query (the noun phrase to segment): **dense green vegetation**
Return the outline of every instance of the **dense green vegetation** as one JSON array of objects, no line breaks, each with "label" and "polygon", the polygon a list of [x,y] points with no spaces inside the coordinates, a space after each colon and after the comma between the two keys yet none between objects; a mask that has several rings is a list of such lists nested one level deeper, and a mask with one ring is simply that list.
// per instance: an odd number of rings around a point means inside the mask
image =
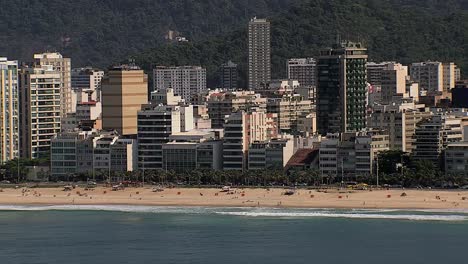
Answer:
[{"label": "dense green vegetation", "polygon": [[[319,49],[333,44],[339,33],[343,39],[360,40],[367,44],[371,60],[396,60],[406,63],[428,59],[445,61],[452,60],[463,67],[464,72],[468,71],[468,3],[463,0],[257,0],[205,0],[201,1],[185,0],[81,0],[75,1],[53,0],[3,0],[0,14],[0,55],[21,60],[30,60],[33,52],[48,50],[57,50],[72,58],[74,67],[89,65],[106,67],[113,63],[123,61],[132,56],[148,71],[155,65],[172,65],[197,64],[207,67],[209,86],[217,85],[217,72],[219,65],[230,59],[239,64],[242,80],[246,78],[247,47],[246,42],[246,23],[254,15],[267,17],[272,21],[273,75],[276,79],[285,76],[285,58],[317,55]],[[164,38],[169,29],[177,31],[189,39],[189,43],[176,44],[167,42]]]},{"label": "dense green vegetation", "polygon": [[[318,169],[290,169],[286,170],[278,169],[254,170],[244,172],[238,171],[219,171],[198,169],[185,172],[180,172],[161,170],[152,170],[128,172],[119,172],[104,170],[97,170],[93,172],[73,174],[58,179],[48,178],[52,181],[83,181],[94,180],[98,182],[106,182],[110,180],[114,182],[129,181],[162,184],[201,185],[228,185],[261,186],[292,186],[296,185],[303,186],[340,185],[342,180],[346,182],[351,181],[373,185],[377,185],[377,175],[356,175],[351,177],[338,175],[322,175]],[[413,188],[427,187],[444,188],[456,188],[468,185],[468,179],[463,175],[450,175],[443,172],[438,165],[428,161],[417,161],[412,159],[411,155],[398,151],[386,151],[379,154],[379,186],[393,186]],[[25,160],[21,159],[19,173],[18,175],[18,160],[8,162],[0,167],[0,181],[6,180],[17,183],[26,181],[27,166],[39,165],[43,163],[47,164],[48,160]]]},{"label": "dense green vegetation", "polygon": [[[464,69],[468,69],[468,12],[466,4],[462,5],[464,1],[368,0],[309,0],[292,7],[283,13],[270,17],[272,24],[272,64],[273,76],[279,78],[285,77],[285,58],[317,55],[320,48],[329,46],[336,41],[337,35],[344,39],[358,40],[364,42],[368,47],[371,60],[395,60],[405,63],[424,60],[454,61]],[[240,29],[224,36],[219,36],[193,43],[161,46],[136,55],[137,62],[149,70],[155,64],[181,65],[186,64],[199,64],[208,68],[209,85],[217,85],[217,70],[219,65],[229,59],[240,64],[241,78],[246,80],[247,43],[246,25]]]},{"label": "dense green vegetation", "polygon": [[184,36],[191,40],[201,40],[209,36],[214,36],[228,32],[246,22],[253,15],[266,16],[285,9],[292,3],[299,0],[204,0],[200,1],[188,0],[93,0],[3,0],[0,4],[0,56],[6,56],[24,61],[31,61],[33,52],[40,52],[46,50],[57,50],[72,58],[73,67],[91,65],[101,67],[106,67],[125,58],[130,54],[142,51],[165,43],[165,35],[170,30],[178,31]]}]

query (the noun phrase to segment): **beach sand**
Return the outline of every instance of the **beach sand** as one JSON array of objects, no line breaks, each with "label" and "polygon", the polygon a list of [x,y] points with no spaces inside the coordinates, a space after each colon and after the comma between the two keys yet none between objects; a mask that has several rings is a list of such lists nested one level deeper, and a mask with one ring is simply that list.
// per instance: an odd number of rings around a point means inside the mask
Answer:
[{"label": "beach sand", "polygon": [[[319,192],[315,190],[298,189],[293,195],[288,196],[284,195],[285,189],[278,188],[266,189],[232,189],[233,194],[229,194],[218,189],[178,188],[165,189],[161,192],[153,192],[152,187],[128,188],[124,190],[114,191],[105,187],[98,187],[92,190],[86,190],[78,187],[70,191],[63,191],[63,188],[3,189],[0,193],[0,204],[7,205],[65,205],[69,204],[84,205],[146,205],[169,206],[202,206],[225,207],[289,207],[312,208],[367,208],[390,209],[468,209],[468,191],[464,190],[447,191],[443,190],[391,190],[355,191],[330,189],[325,192]],[[407,196],[402,196],[403,192]]]}]

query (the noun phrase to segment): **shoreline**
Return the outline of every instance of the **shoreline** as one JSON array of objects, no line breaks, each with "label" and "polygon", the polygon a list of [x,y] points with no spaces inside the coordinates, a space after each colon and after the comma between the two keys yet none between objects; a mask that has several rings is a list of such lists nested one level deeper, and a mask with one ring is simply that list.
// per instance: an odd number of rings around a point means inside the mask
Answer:
[{"label": "shoreline", "polygon": [[362,191],[339,191],[335,189],[322,192],[315,190],[298,189],[294,194],[288,196],[283,194],[287,189],[235,189],[229,194],[218,189],[198,188],[177,188],[165,189],[160,192],[153,192],[151,188],[146,187],[134,188],[127,188],[123,190],[115,191],[105,187],[98,187],[92,190],[85,190],[81,188],[77,188],[70,191],[63,191],[63,188],[50,188],[30,189],[26,188],[14,189],[3,189],[0,193],[0,205],[7,206],[62,206],[72,205],[101,206],[145,206],[178,207],[215,207],[274,208],[319,209],[389,209],[412,210],[468,210],[468,190],[384,190]]}]

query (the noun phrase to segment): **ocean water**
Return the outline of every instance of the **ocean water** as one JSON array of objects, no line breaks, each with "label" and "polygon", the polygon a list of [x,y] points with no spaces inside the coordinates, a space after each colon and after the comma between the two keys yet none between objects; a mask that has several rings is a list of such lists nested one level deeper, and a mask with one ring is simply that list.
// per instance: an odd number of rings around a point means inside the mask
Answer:
[{"label": "ocean water", "polygon": [[222,263],[226,264],[253,263],[334,263],[338,264],[349,263],[392,263],[430,264],[447,263],[468,263],[468,211],[436,211],[358,210],[231,208],[124,206],[0,206],[0,264],[42,264],[161,263]]}]

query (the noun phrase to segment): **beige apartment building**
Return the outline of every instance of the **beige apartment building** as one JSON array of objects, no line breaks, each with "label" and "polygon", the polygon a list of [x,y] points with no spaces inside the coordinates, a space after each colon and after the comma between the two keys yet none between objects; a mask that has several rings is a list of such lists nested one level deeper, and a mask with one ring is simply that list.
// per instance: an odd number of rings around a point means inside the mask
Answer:
[{"label": "beige apartment building", "polygon": [[387,104],[392,101],[392,97],[396,94],[404,94],[406,91],[406,80],[408,73],[408,67],[402,65],[398,63],[388,63],[384,69],[381,74],[381,89],[382,103]]},{"label": "beige apartment building", "polygon": [[414,148],[414,137],[416,128],[418,123],[432,115],[424,105],[416,105],[413,103],[403,103],[393,105],[377,105],[373,107],[373,111],[368,117],[368,128],[388,131],[389,137],[389,148],[393,150],[400,150],[406,152],[412,152]]},{"label": "beige apartment building", "polygon": [[279,129],[283,132],[298,132],[298,120],[305,117],[309,115],[313,112],[312,106],[312,102],[309,100],[304,100],[303,97],[297,94],[287,94],[280,98],[269,98],[267,102],[267,113],[276,113],[278,116]]},{"label": "beige apartment building", "polygon": [[456,65],[452,62],[446,62],[448,63],[443,63],[443,90],[445,91],[449,91],[453,88],[455,88],[456,76]]},{"label": "beige apartment building", "polygon": [[148,100],[148,79],[144,71],[135,66],[122,65],[114,68],[102,79],[102,124],[104,130],[115,130],[121,135],[130,135],[137,134],[137,114],[143,104],[147,104]]},{"label": "beige apartment building", "polygon": [[55,135],[61,131],[61,124],[62,88],[62,73],[51,65],[45,64],[41,66],[37,65],[32,68],[24,67],[20,73],[20,99],[21,103],[20,114],[20,126],[21,130],[20,145],[20,157],[29,159],[44,158],[50,156],[50,148],[51,140]]},{"label": "beige apartment building", "polygon": [[18,61],[10,61],[6,58],[1,57],[0,60],[0,164],[18,157],[19,143],[19,121],[18,83]]},{"label": "beige apartment building", "polygon": [[35,67],[39,67],[45,65],[52,65],[54,70],[60,73],[61,89],[61,102],[60,106],[61,112],[61,116],[64,117],[69,113],[75,112],[75,108],[76,106],[73,102],[72,98],[71,79],[71,58],[64,58],[61,53],[54,52],[52,53],[48,53],[34,54],[34,63]]}]

